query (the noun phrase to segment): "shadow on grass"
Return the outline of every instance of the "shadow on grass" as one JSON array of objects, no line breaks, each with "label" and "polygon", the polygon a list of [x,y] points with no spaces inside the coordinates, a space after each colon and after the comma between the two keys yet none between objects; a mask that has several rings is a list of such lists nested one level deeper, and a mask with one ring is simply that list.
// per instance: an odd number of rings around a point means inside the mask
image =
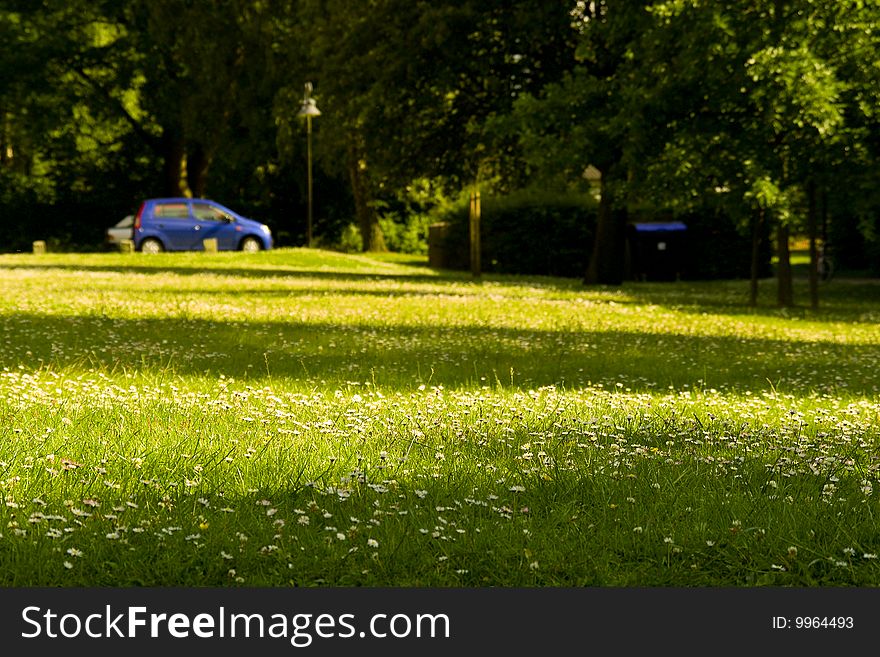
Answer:
[{"label": "shadow on grass", "polygon": [[211,275],[218,276],[237,276],[253,278],[301,277],[322,280],[332,280],[355,281],[381,279],[421,282],[433,282],[466,279],[466,275],[453,272],[444,272],[433,275],[426,273],[401,274],[386,273],[367,270],[363,272],[314,269],[280,266],[269,263],[264,267],[247,267],[230,262],[230,266],[224,267],[221,262],[208,264],[200,264],[196,266],[126,265],[100,265],[84,263],[74,265],[61,263],[0,264],[0,269],[17,270],[31,270],[81,272],[85,271],[143,275],[163,275],[170,274],[180,276]]},{"label": "shadow on grass", "polygon": [[[191,266],[163,266],[159,263],[143,264],[114,264],[30,262],[0,265],[0,269],[70,272],[103,272],[141,276],[172,275],[186,277],[205,275],[260,280],[278,279],[365,284],[382,283],[441,286],[464,284],[478,291],[484,283],[498,283],[515,288],[535,288],[560,294],[562,299],[576,298],[581,295],[601,298],[607,295],[609,300],[619,304],[656,305],[667,306],[681,312],[700,314],[707,312],[731,316],[792,317],[818,322],[837,321],[876,321],[880,308],[880,281],[873,279],[843,279],[831,281],[820,288],[820,310],[809,310],[806,281],[796,280],[796,307],[779,309],[775,300],[775,280],[761,280],[759,306],[754,308],[748,306],[748,280],[656,282],[652,283],[628,282],[619,287],[597,286],[585,287],[579,279],[532,276],[487,275],[476,280],[466,272],[422,268],[412,273],[392,273],[372,270],[350,271],[278,265],[268,260],[264,266],[244,266],[231,259],[228,266],[216,261],[201,263],[190,259]],[[423,296],[417,289],[403,291],[389,287],[372,290],[341,286],[326,290],[270,290],[240,287],[219,291],[221,295],[281,297],[302,294],[348,294],[370,296]],[[206,294],[219,293],[214,287],[194,290],[186,289],[186,293]],[[459,295],[462,291],[450,289],[449,294]],[[386,264],[377,260],[378,267]]]},{"label": "shadow on grass", "polygon": [[758,307],[748,307],[748,281],[743,280],[664,283],[632,283],[624,286],[627,295],[638,302],[673,307],[684,312],[707,310],[733,316],[750,315],[773,317],[797,317],[819,322],[846,319],[862,321],[865,314],[880,311],[880,286],[875,279],[839,279],[820,286],[820,304],[818,312],[809,309],[809,291],[805,280],[795,281],[795,307],[782,309],[776,304],[776,280],[761,280],[759,288]]},{"label": "shadow on grass", "polygon": [[44,316],[32,314],[5,317],[0,327],[0,367],[30,369],[43,366],[76,371],[94,368],[107,372],[189,376],[227,376],[258,381],[276,380],[310,386],[333,387],[370,382],[387,389],[409,389],[420,384],[441,384],[448,387],[480,385],[525,388],[547,385],[581,386],[595,383],[649,391],[691,386],[729,390],[775,390],[800,393],[819,392],[871,395],[879,392],[880,350],[876,345],[822,341],[615,331],[556,331],[469,326],[415,327],[390,324],[382,326],[324,323],[217,321],[179,318],[122,319],[97,316]]}]

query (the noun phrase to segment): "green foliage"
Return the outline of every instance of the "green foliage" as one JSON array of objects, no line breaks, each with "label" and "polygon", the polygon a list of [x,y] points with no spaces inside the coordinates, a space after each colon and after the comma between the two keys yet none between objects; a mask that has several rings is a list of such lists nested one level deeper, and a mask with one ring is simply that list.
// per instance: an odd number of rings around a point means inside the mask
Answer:
[{"label": "green foliage", "polygon": [[[345,0],[267,0],[263,2],[166,0],[35,2],[11,0],[0,9],[0,36],[6,46],[0,56],[0,195],[0,235],[24,235],[29,227],[12,225],[35,202],[74,204],[65,213],[80,216],[80,208],[97,208],[96,227],[147,195],[165,193],[204,194],[262,216],[288,244],[304,239],[305,145],[302,123],[296,119],[304,82],[311,79],[323,116],[315,122],[316,229],[331,244],[355,216],[363,237],[381,226],[392,249],[422,251],[426,216],[440,210],[404,199],[415,181],[441,178],[452,188],[488,181],[503,195],[529,186],[583,192],[582,172],[589,163],[602,170],[605,197],[617,218],[632,210],[687,212],[709,208],[748,226],[753,208],[765,208],[768,220],[797,226],[805,214],[804,189],[810,183],[827,192],[832,221],[848,223],[875,215],[880,207],[876,170],[880,161],[880,73],[874,63],[880,50],[880,15],[874,2],[813,0],[706,2],[695,1],[566,3],[381,0],[353,5]],[[617,258],[616,245],[606,240],[597,253],[604,259]],[[58,238],[75,234],[79,228],[58,227]]]},{"label": "green foliage", "polygon": [[340,236],[339,241],[335,248],[344,253],[360,253],[363,249],[363,245],[360,233],[356,225],[349,223],[344,228]]},{"label": "green foliage", "polygon": [[402,219],[391,215],[384,215],[379,218],[379,224],[382,230],[388,249],[394,252],[413,254],[427,254],[427,242],[428,226],[430,222],[428,215],[409,215]]},{"label": "green foliage", "polygon": [[420,178],[412,181],[387,200],[373,202],[379,214],[379,223],[385,238],[386,244],[391,251],[412,254],[427,254],[428,226],[436,221],[436,217],[455,211],[458,206],[458,199],[446,192],[443,179]]}]

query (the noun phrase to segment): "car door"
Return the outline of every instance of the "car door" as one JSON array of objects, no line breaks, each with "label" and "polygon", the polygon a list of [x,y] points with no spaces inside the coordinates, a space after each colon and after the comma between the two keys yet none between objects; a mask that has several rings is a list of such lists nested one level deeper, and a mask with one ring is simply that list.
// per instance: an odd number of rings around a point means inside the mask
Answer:
[{"label": "car door", "polygon": [[175,200],[156,204],[153,211],[154,227],[160,234],[167,250],[190,250],[201,244],[201,239],[190,211],[189,202]]},{"label": "car door", "polygon": [[217,238],[219,250],[232,250],[237,248],[237,236],[234,218],[220,206],[207,201],[192,201],[192,207],[193,215],[201,233],[199,239]]}]

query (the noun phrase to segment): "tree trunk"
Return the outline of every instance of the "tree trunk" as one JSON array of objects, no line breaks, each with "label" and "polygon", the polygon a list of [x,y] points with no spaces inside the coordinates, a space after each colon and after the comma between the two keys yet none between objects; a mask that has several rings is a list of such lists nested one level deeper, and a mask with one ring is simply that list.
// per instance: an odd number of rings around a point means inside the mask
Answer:
[{"label": "tree trunk", "polygon": [[369,180],[365,163],[358,149],[354,144],[350,144],[348,150],[348,166],[355,206],[356,215],[362,240],[362,247],[364,252],[383,252],[387,249],[376,212],[371,202],[371,195],[369,189]]},{"label": "tree trunk", "polygon": [[777,228],[777,253],[778,259],[777,270],[778,292],[778,305],[784,308],[793,306],[794,302],[792,273],[790,259],[789,239],[790,235],[789,227],[781,221]]},{"label": "tree trunk", "polygon": [[751,255],[750,286],[749,301],[749,307],[756,307],[758,298],[758,288],[760,269],[760,249],[765,210],[764,208],[760,208],[753,216]]},{"label": "tree trunk", "polygon": [[196,144],[189,147],[187,151],[186,164],[186,182],[193,197],[204,198],[206,194],[206,186],[211,159],[201,144]]},{"label": "tree trunk", "polygon": [[166,133],[162,139],[163,177],[164,195],[171,197],[180,197],[189,195],[185,177],[185,146],[183,138],[177,135]]},{"label": "tree trunk", "polygon": [[0,165],[5,166],[9,163],[12,150],[10,139],[10,120],[4,106],[0,106]]},{"label": "tree trunk", "polygon": [[584,283],[589,284],[621,285],[624,277],[626,211],[614,210],[612,197],[609,193],[605,175],[600,179],[600,194],[597,223],[592,254],[585,274]]},{"label": "tree trunk", "polygon": [[809,243],[809,253],[810,257],[809,268],[809,288],[811,309],[816,310],[819,308],[819,296],[818,255],[817,241],[818,235],[817,207],[816,196],[816,185],[814,181],[810,180],[807,186],[808,206],[807,223]]}]

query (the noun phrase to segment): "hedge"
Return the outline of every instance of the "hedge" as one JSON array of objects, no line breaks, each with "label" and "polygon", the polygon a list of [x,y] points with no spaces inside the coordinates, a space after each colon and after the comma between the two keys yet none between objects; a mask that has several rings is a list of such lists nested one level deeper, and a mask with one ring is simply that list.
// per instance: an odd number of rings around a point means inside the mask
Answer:
[{"label": "hedge", "polygon": [[[555,195],[531,192],[483,199],[481,215],[481,266],[483,271],[510,274],[583,277],[591,251],[597,218],[597,204],[591,197],[580,195]],[[730,219],[721,214],[706,212],[673,217],[687,225],[680,271],[681,279],[692,280],[749,277],[751,262],[751,237],[740,233]],[[445,268],[461,270],[469,269],[469,242],[468,207],[465,203],[436,218],[448,224],[440,247]],[[769,235],[765,235],[761,252],[761,276],[771,275]],[[666,214],[640,213],[630,219],[634,221],[669,220],[674,219]]]}]

